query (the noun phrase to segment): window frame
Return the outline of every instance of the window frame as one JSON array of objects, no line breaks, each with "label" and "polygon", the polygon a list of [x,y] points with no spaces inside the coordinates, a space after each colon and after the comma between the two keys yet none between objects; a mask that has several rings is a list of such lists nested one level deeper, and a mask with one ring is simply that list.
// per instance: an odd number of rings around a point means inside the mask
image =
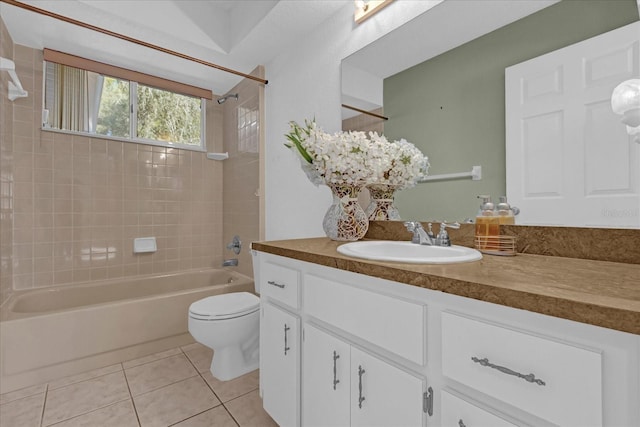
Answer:
[{"label": "window frame", "polygon": [[[176,148],[201,152],[206,152],[206,107],[207,101],[213,98],[211,91],[129,70],[89,60],[60,52],[44,49],[42,89],[42,101],[43,119],[41,125],[41,131],[84,136],[88,137],[172,148]],[[96,133],[54,128],[48,126],[44,119],[46,96],[46,85],[47,61],[98,73],[104,76],[129,81],[129,113],[130,137],[105,135]],[[138,84],[176,94],[200,99],[200,143],[196,145],[177,142],[171,142],[137,137],[138,112],[137,103],[137,94]]]}]

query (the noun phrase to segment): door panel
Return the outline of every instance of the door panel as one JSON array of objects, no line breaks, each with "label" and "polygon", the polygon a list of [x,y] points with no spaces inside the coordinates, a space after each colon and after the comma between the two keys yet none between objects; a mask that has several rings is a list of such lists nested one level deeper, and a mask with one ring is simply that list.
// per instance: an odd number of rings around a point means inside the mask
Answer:
[{"label": "door panel", "polygon": [[304,328],[303,357],[303,426],[313,427],[346,426],[350,424],[350,345],[343,341],[313,326],[306,324]]}]

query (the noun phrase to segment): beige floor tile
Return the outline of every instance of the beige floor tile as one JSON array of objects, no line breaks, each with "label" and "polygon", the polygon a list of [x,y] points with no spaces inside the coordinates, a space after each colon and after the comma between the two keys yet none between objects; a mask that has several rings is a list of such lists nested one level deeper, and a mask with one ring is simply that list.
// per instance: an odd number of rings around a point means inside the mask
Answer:
[{"label": "beige floor tile", "polygon": [[41,394],[17,400],[0,405],[0,426],[5,427],[39,427],[42,417],[42,413],[44,401],[44,393]]},{"label": "beige floor tile", "polygon": [[210,372],[203,373],[202,375],[205,380],[214,391],[218,397],[222,402],[226,402],[254,390],[257,390],[259,386],[259,370],[254,371],[229,381],[221,381],[212,376]]},{"label": "beige floor tile", "polygon": [[6,393],[0,395],[0,405],[16,400],[31,396],[38,394],[44,393],[46,389],[46,383],[37,385],[21,389]]},{"label": "beige floor tile", "polygon": [[198,373],[183,354],[173,356],[148,363],[131,368],[125,369],[125,372],[130,389],[133,396],[139,395],[197,375]]},{"label": "beige floor tile", "polygon": [[164,427],[182,421],[221,404],[199,375],[156,390],[134,397],[134,402],[142,427]]},{"label": "beige floor tile", "polygon": [[180,354],[181,352],[180,348],[174,348],[172,349],[135,359],[124,362],[122,364],[125,369],[140,365],[151,362],[168,357]]},{"label": "beige floor tile", "polygon": [[109,366],[66,377],[53,381],[49,383],[49,390],[53,390],[61,387],[80,382],[115,372],[122,371],[122,367],[120,363]]},{"label": "beige floor tile", "polygon": [[175,427],[237,427],[238,425],[223,406],[219,406],[213,409],[212,409],[188,419],[175,425]]},{"label": "beige floor tile", "polygon": [[136,414],[131,400],[129,399],[97,410],[56,424],[51,427],[94,427],[98,426],[103,427],[137,427],[139,426]]},{"label": "beige floor tile", "polygon": [[123,372],[116,372],[49,391],[47,397],[44,414],[43,426],[47,426],[64,420],[102,408],[119,401],[125,400],[130,397],[126,381]]},{"label": "beige floor tile", "polygon": [[241,427],[267,427],[272,426],[277,427],[277,425],[269,415],[264,411],[262,401],[257,390],[226,403],[225,404],[226,407]]},{"label": "beige floor tile", "polygon": [[213,354],[213,350],[199,343],[195,343],[188,346],[181,347],[182,349],[200,373],[209,372],[210,370]]}]

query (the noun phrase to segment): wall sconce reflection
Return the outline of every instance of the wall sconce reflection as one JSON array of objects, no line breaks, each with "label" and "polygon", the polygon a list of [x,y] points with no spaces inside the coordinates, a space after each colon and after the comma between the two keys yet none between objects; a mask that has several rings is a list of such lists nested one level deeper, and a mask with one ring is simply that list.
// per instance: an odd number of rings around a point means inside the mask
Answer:
[{"label": "wall sconce reflection", "polygon": [[626,125],[627,133],[632,137],[632,141],[640,144],[640,79],[630,79],[619,84],[612,92],[611,103],[612,109],[615,114],[622,115],[621,122]]}]

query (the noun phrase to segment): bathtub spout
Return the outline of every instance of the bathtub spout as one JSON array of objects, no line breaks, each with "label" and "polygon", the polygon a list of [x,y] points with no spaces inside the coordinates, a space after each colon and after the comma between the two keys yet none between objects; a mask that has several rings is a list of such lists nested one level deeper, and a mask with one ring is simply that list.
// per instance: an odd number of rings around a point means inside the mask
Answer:
[{"label": "bathtub spout", "polygon": [[227,259],[223,261],[223,267],[232,266],[238,266],[238,259]]}]

